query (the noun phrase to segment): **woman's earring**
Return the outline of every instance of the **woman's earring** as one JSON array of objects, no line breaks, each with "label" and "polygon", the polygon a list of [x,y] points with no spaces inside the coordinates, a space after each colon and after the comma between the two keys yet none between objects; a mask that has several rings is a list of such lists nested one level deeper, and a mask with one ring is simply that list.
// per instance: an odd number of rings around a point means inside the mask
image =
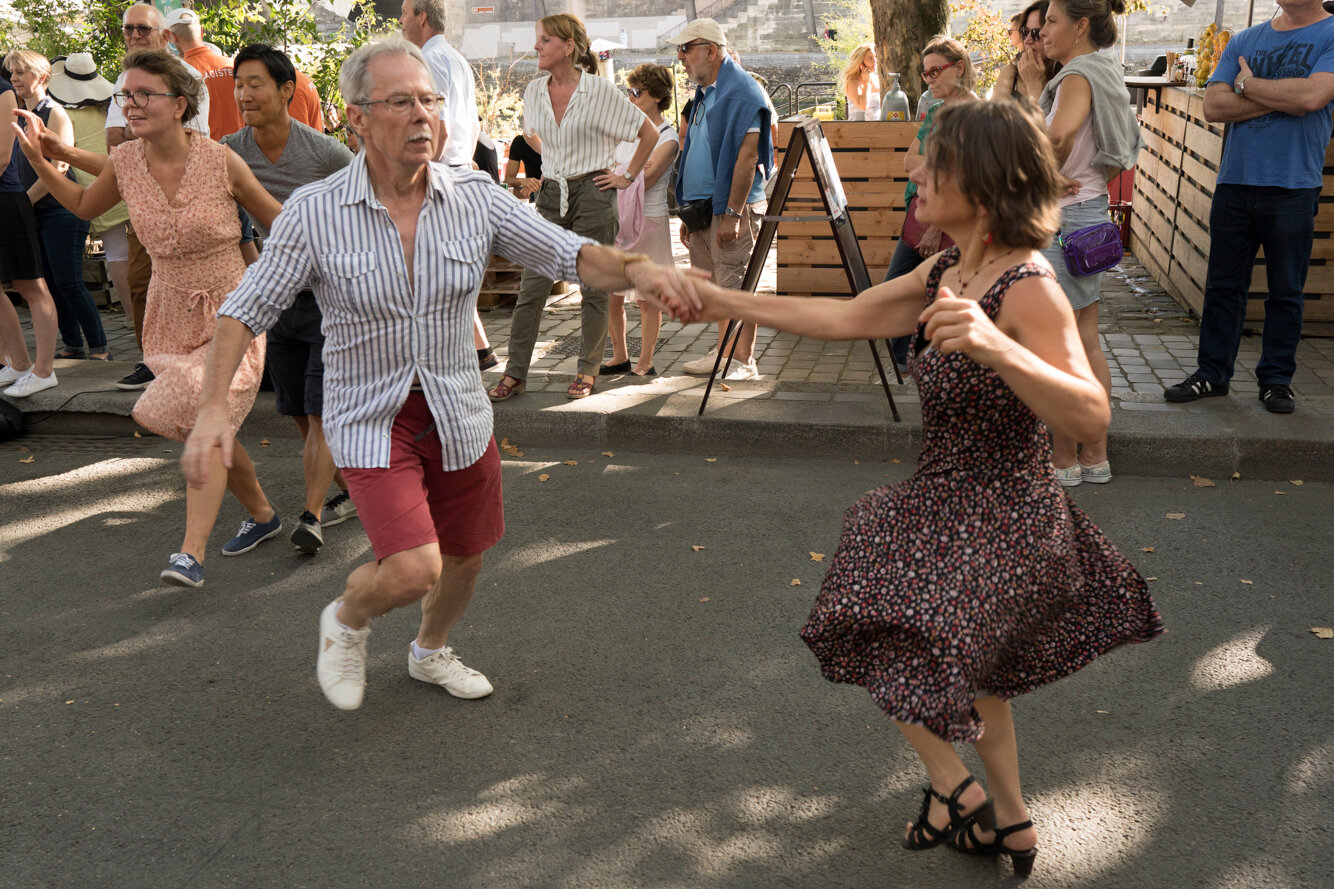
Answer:
[{"label": "woman's earring", "polygon": [[981,238],[982,243],[986,246],[990,246],[993,242],[993,234],[989,231],[983,234]]}]

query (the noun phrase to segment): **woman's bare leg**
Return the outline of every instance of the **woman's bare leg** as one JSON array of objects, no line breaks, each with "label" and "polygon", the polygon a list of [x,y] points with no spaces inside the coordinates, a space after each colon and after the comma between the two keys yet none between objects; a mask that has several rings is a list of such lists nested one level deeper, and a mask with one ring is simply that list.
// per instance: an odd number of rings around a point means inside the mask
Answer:
[{"label": "woman's bare leg", "polygon": [[615,365],[628,361],[627,332],[627,322],[625,308],[625,293],[611,293],[610,297],[608,322],[609,326],[608,334],[613,348],[613,354],[608,364]]},{"label": "woman's bare leg", "polygon": [[[925,766],[933,789],[946,798],[970,775],[969,770],[959,757],[952,744],[924,727],[896,721],[895,724],[914,748]],[[982,787],[975,783],[962,793],[959,799],[961,810],[966,814],[971,813],[985,802],[986,794]],[[949,825],[949,814],[946,806],[932,799],[927,821],[938,830],[942,830]],[[913,827],[909,822],[908,831]]]},{"label": "woman's bare leg", "polygon": [[639,302],[641,337],[641,351],[636,368],[636,373],[641,374],[645,373],[654,366],[654,354],[661,327],[662,315],[661,310],[647,305],[643,302]]},{"label": "woman's bare leg", "polygon": [[[985,734],[974,745],[985,767],[987,787],[994,802],[997,826],[1004,828],[1030,819],[1021,791],[1016,738],[1009,702],[994,696],[978,697],[973,704],[986,725]],[[1029,828],[1006,837],[1005,846],[1020,850],[1032,848],[1037,842],[1036,830]],[[994,838],[994,833],[975,826],[974,834],[981,843],[990,843]]]}]

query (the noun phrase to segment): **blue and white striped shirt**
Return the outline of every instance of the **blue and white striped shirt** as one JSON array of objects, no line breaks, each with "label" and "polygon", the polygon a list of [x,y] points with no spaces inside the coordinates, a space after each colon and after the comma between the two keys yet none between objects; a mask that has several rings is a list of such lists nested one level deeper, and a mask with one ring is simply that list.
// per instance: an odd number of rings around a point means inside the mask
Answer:
[{"label": "blue and white striped shirt", "polygon": [[591,241],[545,221],[483,174],[432,164],[416,232],[411,288],[399,234],[387,210],[374,195],[363,152],[341,171],[295,191],[276,220],[259,260],[249,267],[218,313],[240,321],[257,334],[269,330],[302,289],[312,289],[323,313],[325,388],[323,424],[335,465],[352,468],[388,468],[390,459],[390,431],[415,375],[429,404],[442,443],[444,470],[464,469],[481,457],[493,433],[492,409],[482,385],[472,338],[474,308],[482,277],[493,252],[555,280],[575,280],[578,251]]}]

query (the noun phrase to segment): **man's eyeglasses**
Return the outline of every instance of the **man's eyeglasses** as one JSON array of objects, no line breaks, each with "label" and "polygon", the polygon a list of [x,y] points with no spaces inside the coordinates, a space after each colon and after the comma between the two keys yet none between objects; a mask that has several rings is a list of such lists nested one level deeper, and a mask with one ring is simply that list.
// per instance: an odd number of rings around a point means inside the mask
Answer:
[{"label": "man's eyeglasses", "polygon": [[437,94],[427,94],[419,96],[398,95],[379,100],[371,100],[354,103],[360,106],[365,106],[377,104],[385,104],[393,112],[399,114],[406,114],[411,111],[415,103],[420,103],[425,111],[432,113],[442,106],[445,101],[445,96]]},{"label": "man's eyeglasses", "polygon": [[131,25],[127,24],[122,27],[123,34],[127,37],[135,35],[143,38],[160,29],[150,25]]},{"label": "man's eyeglasses", "polygon": [[643,93],[643,89],[632,87],[626,87],[626,93],[632,98],[638,98]]},{"label": "man's eyeglasses", "polygon": [[678,46],[677,52],[680,54],[686,54],[691,50],[697,47],[713,45],[710,41],[696,41],[694,42]]},{"label": "man's eyeglasses", "polygon": [[123,108],[131,104],[136,108],[143,108],[148,105],[152,97],[159,96],[175,97],[179,94],[164,92],[155,92],[141,89],[132,91],[121,91],[114,93],[113,97],[118,105]]},{"label": "man's eyeglasses", "polygon": [[1024,40],[1028,40],[1031,39],[1035,41],[1040,40],[1040,36],[1041,28],[1034,28],[1020,27],[1018,30]]},{"label": "man's eyeglasses", "polygon": [[954,62],[946,64],[939,65],[923,71],[922,76],[924,81],[929,82],[933,81],[945,70],[954,66],[958,62]]}]

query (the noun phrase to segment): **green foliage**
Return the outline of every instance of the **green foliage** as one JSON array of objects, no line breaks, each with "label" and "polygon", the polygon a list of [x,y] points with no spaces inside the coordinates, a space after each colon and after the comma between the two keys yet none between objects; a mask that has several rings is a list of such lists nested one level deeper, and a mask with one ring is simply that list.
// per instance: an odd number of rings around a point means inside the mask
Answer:
[{"label": "green foliage", "polygon": [[94,0],[11,0],[7,7],[0,6],[0,48],[4,53],[17,48],[32,49],[50,58],[86,51],[91,53],[106,76],[111,79],[118,73],[124,48],[120,33],[123,5]]},{"label": "green foliage", "polygon": [[826,26],[835,33],[834,39],[827,39],[822,34],[812,38],[827,57],[826,66],[836,78],[847,63],[853,50],[859,45],[873,42],[870,5],[866,0],[836,0],[831,6],[832,14],[823,16]]}]

